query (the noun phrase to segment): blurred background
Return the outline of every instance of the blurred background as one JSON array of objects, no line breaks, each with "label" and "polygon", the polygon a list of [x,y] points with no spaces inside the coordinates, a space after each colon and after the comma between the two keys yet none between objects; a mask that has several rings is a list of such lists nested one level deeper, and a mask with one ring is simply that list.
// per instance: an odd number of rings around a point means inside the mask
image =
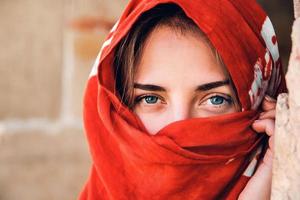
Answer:
[{"label": "blurred background", "polygon": [[[0,0],[0,123],[0,200],[32,200],[77,199],[80,192],[88,176],[91,163],[82,123],[82,96],[90,70],[107,33],[119,17],[127,2],[123,0]],[[292,0],[259,0],[258,2],[264,7],[274,24],[280,46],[280,51],[285,68],[288,63],[291,45],[290,35],[293,18]]]}]

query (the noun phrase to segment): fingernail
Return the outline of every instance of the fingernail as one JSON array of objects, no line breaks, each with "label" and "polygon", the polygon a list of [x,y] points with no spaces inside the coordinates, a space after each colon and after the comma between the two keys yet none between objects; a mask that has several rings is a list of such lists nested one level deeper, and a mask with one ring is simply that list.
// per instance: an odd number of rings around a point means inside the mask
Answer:
[{"label": "fingernail", "polygon": [[276,100],[268,95],[265,95],[264,99],[265,97],[265,101],[266,100],[270,102],[276,102]]}]

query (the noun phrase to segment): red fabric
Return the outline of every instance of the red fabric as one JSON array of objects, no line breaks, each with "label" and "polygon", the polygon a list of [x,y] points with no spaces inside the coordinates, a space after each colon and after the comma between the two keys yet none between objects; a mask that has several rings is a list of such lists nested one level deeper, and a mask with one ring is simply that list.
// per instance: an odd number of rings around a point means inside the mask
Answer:
[{"label": "red fabric", "polygon": [[[255,133],[251,128],[251,124],[257,118],[258,108],[266,92],[275,96],[285,88],[277,44],[274,39],[275,34],[267,16],[253,0],[198,0],[194,1],[180,0],[131,0],[120,19],[109,35],[96,61],[87,86],[84,101],[84,122],[93,162],[90,176],[85,187],[80,196],[80,200],[112,199],[236,199],[245,186],[252,174],[261,155],[262,147],[266,139],[264,135]],[[242,112],[207,118],[196,118],[174,122],[164,127],[155,136],[148,134],[140,119],[119,101],[114,92],[114,81],[112,64],[115,46],[127,33],[139,16],[143,13],[159,4],[165,2],[178,4],[209,38],[220,54],[234,82],[243,110]]]}]

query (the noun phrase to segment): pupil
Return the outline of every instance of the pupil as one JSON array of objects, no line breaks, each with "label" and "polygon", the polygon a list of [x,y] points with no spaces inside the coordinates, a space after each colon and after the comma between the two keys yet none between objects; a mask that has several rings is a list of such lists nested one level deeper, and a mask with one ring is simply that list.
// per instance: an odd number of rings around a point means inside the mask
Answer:
[{"label": "pupil", "polygon": [[222,104],[224,102],[224,98],[217,96],[216,97],[212,97],[211,99],[211,103],[217,105]]},{"label": "pupil", "polygon": [[156,103],[158,99],[157,97],[151,96],[147,96],[145,99],[147,103],[152,104]]}]

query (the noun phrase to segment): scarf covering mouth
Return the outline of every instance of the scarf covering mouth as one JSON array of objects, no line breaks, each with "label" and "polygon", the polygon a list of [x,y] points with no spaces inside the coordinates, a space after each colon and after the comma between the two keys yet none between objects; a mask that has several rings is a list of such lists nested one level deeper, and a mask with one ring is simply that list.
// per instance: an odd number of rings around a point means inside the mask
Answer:
[{"label": "scarf covering mouth", "polygon": [[[284,76],[279,55],[277,41],[273,27],[270,20],[265,13],[254,0],[197,0],[193,1],[181,0],[131,0],[121,17],[112,29],[103,45],[94,65],[87,84],[84,100],[84,124],[92,159],[91,173],[79,199],[85,200],[156,199],[237,199],[239,195],[253,174],[263,154],[267,139],[264,134],[253,132],[251,125],[258,115],[258,111],[265,94],[275,97],[280,93],[286,91]],[[194,118],[174,122],[164,127],[155,135],[150,135],[139,118],[123,104],[114,93],[115,84],[113,68],[114,49],[142,14],[160,4],[171,3],[178,5],[196,24],[205,34],[219,53],[233,81],[242,108],[241,112],[206,118]]]}]

